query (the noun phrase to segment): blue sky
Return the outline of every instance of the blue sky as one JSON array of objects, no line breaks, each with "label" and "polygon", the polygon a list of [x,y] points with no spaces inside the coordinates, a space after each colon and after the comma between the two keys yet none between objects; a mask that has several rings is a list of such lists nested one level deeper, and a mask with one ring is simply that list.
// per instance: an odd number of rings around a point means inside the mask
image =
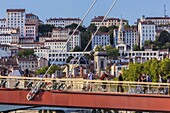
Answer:
[{"label": "blue sky", "polygon": [[[85,13],[93,1],[94,0],[0,0],[0,18],[1,18],[5,17],[6,13],[5,13],[7,8],[25,8],[27,13],[33,13],[39,16],[40,19],[44,21],[48,18],[55,17],[76,17],[82,18]],[[133,24],[137,19],[138,18],[142,17],[142,15],[151,16],[163,16],[164,12],[164,4],[166,4],[167,12],[167,13],[170,17],[170,0],[118,0],[108,17],[116,17],[120,18],[122,14],[123,18],[124,18],[129,20],[130,24]],[[96,4],[90,13],[85,20],[84,23],[85,26],[88,26],[90,21],[94,16],[98,16],[105,15],[105,14],[109,8],[113,0],[98,0]]]}]

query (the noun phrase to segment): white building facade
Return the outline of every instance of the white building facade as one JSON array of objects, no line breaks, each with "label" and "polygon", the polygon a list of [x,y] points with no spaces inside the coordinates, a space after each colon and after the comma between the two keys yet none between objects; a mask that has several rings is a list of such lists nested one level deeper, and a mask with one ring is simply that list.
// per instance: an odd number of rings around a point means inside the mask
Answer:
[{"label": "white building facade", "polygon": [[[83,52],[61,52],[61,53],[57,51],[53,50],[48,47],[38,47],[40,48],[35,48],[34,50],[34,54],[40,58],[42,58],[40,57],[47,59],[51,64],[55,59],[55,64],[65,64],[69,56],[76,57],[77,57],[83,54]],[[90,52],[84,52],[84,54],[90,54]]]},{"label": "white building facade", "polygon": [[19,29],[20,33],[20,36],[23,37],[24,36],[24,32],[25,20],[25,9],[7,9],[6,12],[7,13],[6,18],[6,27],[11,27]]},{"label": "white building facade", "polygon": [[68,50],[68,44],[66,44],[67,40],[46,40],[44,43],[44,47],[48,47],[53,51],[58,52],[62,51],[67,52]]},{"label": "white building facade", "polygon": [[[138,45],[138,32],[136,28],[125,28],[124,31],[124,43],[130,46],[133,51],[133,49],[134,45]],[[118,43],[118,29],[115,29],[113,33],[114,39],[114,45],[115,47]]]},{"label": "white building facade", "polygon": [[0,27],[0,34],[6,34],[17,33],[18,32],[16,28],[8,27]]},{"label": "white building facade", "polygon": [[65,27],[74,23],[77,24],[79,24],[81,20],[82,19],[76,18],[49,18],[51,19],[47,19],[46,22],[48,25],[52,25],[56,27]]},{"label": "white building facade", "polygon": [[149,21],[153,22],[156,26],[163,25],[169,25],[170,23],[170,17],[165,16],[167,17],[147,17],[143,16],[141,19],[141,21]]},{"label": "white building facade", "polygon": [[[103,32],[99,32],[93,37],[92,42],[92,48],[91,46],[92,50],[95,46],[103,46],[110,45],[110,34],[108,33],[103,33],[105,32],[101,33]],[[92,34],[92,36],[93,36],[93,35]]]},{"label": "white building facade", "polygon": [[69,29],[61,28],[54,28],[52,31],[52,39],[61,40],[67,40],[68,39],[70,30]]},{"label": "white building facade", "polygon": [[30,37],[34,38],[35,41],[36,39],[36,35],[37,37],[36,30],[36,25],[34,24],[25,24],[24,29],[24,37]]},{"label": "white building facade", "polygon": [[[103,26],[107,27],[112,26],[119,26],[120,22],[121,19],[117,18],[109,18],[105,19],[102,25]],[[104,18],[104,16],[97,16],[99,17],[95,17],[91,20],[91,24],[93,24],[98,27],[99,27],[101,23]],[[123,23],[124,25],[128,25],[128,21],[124,19],[123,18]]]},{"label": "white building facade", "polygon": [[150,21],[142,21],[144,22],[139,22],[138,26],[139,38],[140,47],[141,47],[145,44],[143,43],[148,40],[155,41],[156,37],[156,27],[154,23]]},{"label": "white building facade", "polygon": [[69,43],[69,50],[73,50],[76,46],[79,46],[81,49],[81,42],[80,31],[76,31],[73,35],[72,34],[73,32],[73,31],[69,33],[69,38],[71,35],[73,36],[70,38]]},{"label": "white building facade", "polygon": [[15,43],[15,44],[19,43],[19,34],[15,33],[17,34],[13,33],[11,34],[0,34],[0,43],[2,44],[6,44],[11,45],[9,44]]},{"label": "white building facade", "polygon": [[0,27],[6,27],[6,20],[7,19],[4,18],[0,19]]}]

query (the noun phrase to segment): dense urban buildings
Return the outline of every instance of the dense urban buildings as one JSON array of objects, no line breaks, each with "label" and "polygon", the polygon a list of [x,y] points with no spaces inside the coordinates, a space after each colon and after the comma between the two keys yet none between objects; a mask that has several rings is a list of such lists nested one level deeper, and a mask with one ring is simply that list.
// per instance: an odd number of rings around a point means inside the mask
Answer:
[{"label": "dense urban buildings", "polygon": [[[145,62],[145,61],[153,58],[162,59],[164,58],[164,56],[169,54],[167,51],[163,53],[159,50],[153,51],[152,48],[143,50],[142,49],[146,41],[150,41],[154,42],[160,34],[164,30],[168,32],[170,31],[170,19],[168,16],[162,17],[147,17],[143,16],[141,19],[137,19],[137,23],[133,25],[129,25],[128,20],[121,18],[110,17],[106,18],[102,24],[101,23],[105,16],[96,16],[92,18],[90,23],[97,27],[101,24],[102,27],[104,27],[104,31],[98,31],[94,36],[94,31],[89,31],[91,32],[85,33],[88,27],[84,27],[82,22],[81,26],[85,29],[79,29],[75,31],[74,25],[79,24],[82,20],[79,18],[51,18],[47,19],[45,23],[40,20],[38,16],[32,13],[27,13],[25,9],[6,9],[6,17],[0,19],[0,47],[4,52],[6,51],[8,55],[14,56],[20,51],[24,49],[28,50],[32,49],[37,57],[34,64],[30,64],[30,68],[33,70],[39,63],[37,59],[46,59],[48,63],[52,63],[55,59],[55,64],[64,64],[68,63],[67,60],[71,57],[77,57],[84,54],[82,48],[86,42],[85,40],[93,38],[89,48],[93,51],[96,46],[105,46],[110,45],[119,50],[119,59],[128,58],[132,58],[134,62]],[[53,27],[51,30],[44,34],[40,33],[37,28],[41,25],[52,25]],[[19,62],[19,66],[26,70],[26,64]],[[138,46],[141,50],[139,51],[133,51]],[[86,55],[91,55],[92,52],[88,51],[87,50]],[[26,59],[24,59],[24,60],[26,63]],[[47,65],[47,63],[44,64]]]}]

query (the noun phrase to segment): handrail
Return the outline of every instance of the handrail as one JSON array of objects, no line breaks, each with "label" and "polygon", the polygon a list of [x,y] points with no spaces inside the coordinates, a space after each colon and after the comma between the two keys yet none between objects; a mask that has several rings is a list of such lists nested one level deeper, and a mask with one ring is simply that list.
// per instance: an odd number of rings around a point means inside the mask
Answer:
[{"label": "handrail", "polygon": [[[71,81],[75,82],[73,81],[77,82],[75,81],[82,82],[89,82],[89,83],[91,82],[96,83],[94,82],[99,83],[104,83],[102,82],[109,83],[115,84],[113,83],[119,84],[117,83],[128,84],[133,84],[148,85],[170,85],[170,83],[164,83],[150,82],[141,82],[127,81],[115,81],[111,80],[107,81],[101,80],[89,80],[81,78],[74,78],[70,79],[66,78],[43,78],[44,81],[51,81],[55,80],[60,81]],[[27,80],[34,80],[39,81],[37,80],[42,80],[42,78],[34,77],[24,77],[10,76],[0,76],[0,79],[12,79]]]}]

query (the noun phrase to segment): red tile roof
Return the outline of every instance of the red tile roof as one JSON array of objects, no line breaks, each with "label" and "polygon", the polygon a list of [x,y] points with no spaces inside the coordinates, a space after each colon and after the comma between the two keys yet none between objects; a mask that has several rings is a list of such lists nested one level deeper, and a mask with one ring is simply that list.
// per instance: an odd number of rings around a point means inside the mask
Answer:
[{"label": "red tile roof", "polygon": [[51,19],[47,19],[47,21],[54,21],[59,20],[63,20],[74,21],[72,20],[82,21],[78,18],[49,18]]},{"label": "red tile roof", "polygon": [[170,17],[146,17],[146,19],[170,19]]},{"label": "red tile roof", "polygon": [[151,21],[144,21],[142,22],[141,23],[141,24],[146,25],[151,25],[155,24]]},{"label": "red tile roof", "polygon": [[6,12],[25,12],[25,9],[7,9]]},{"label": "red tile roof", "polygon": [[67,42],[67,40],[45,40],[45,42]]},{"label": "red tile roof", "polygon": [[6,18],[2,18],[1,20],[0,18],[0,21],[6,21]]}]

